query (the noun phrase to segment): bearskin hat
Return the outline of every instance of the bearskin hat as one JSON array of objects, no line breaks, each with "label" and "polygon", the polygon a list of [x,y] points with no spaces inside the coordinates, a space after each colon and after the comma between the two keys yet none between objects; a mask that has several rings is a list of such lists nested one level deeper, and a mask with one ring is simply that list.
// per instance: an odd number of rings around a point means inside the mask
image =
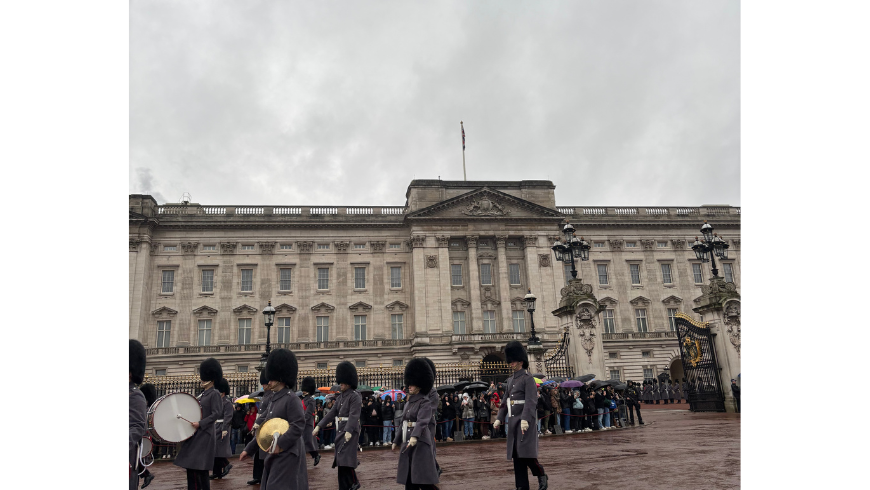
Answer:
[{"label": "bearskin hat", "polygon": [[216,384],[222,377],[222,368],[219,362],[214,358],[208,358],[200,363],[200,380],[207,382],[211,381]]},{"label": "bearskin hat", "polygon": [[343,361],[336,366],[336,383],[341,384],[346,384],[355,390],[358,384],[358,377],[356,367],[351,362]]},{"label": "bearskin hat", "polygon": [[656,384],[658,384],[658,379],[653,379],[653,383]]},{"label": "bearskin hat", "polygon": [[149,383],[144,383],[139,388],[145,398],[147,406],[150,407],[156,401],[157,397],[157,393],[156,388],[153,384]]},{"label": "bearskin hat", "polygon": [[433,379],[437,376],[437,372],[434,363],[430,359],[426,357],[422,357],[421,359],[425,360],[429,366],[433,374]]},{"label": "bearskin hat", "polygon": [[425,359],[415,358],[409,361],[404,370],[404,382],[405,386],[415,386],[419,388],[421,393],[425,395],[430,392],[434,384],[434,374]]},{"label": "bearskin hat", "polygon": [[315,393],[316,389],[315,379],[311,376],[307,376],[302,379],[301,386],[301,391],[311,394]]},{"label": "bearskin hat", "polygon": [[524,370],[528,368],[528,357],[526,352],[521,343],[517,341],[510,341],[505,348],[505,353],[506,361],[509,365],[511,362],[522,361]]},{"label": "bearskin hat", "polygon": [[221,393],[228,395],[229,395],[230,388],[229,390],[229,384],[226,378],[221,378],[218,383],[217,381],[215,384],[215,388]]},{"label": "bearskin hat", "polygon": [[129,358],[129,362],[131,381],[137,385],[142,383],[144,376],[146,364],[146,355],[144,346],[138,341],[134,339],[129,339],[129,346],[130,351]]},{"label": "bearskin hat", "polygon": [[285,384],[287,387],[295,389],[297,383],[298,365],[296,357],[291,350],[280,348],[271,352],[268,357],[266,364],[266,378],[270,381],[277,381]]},{"label": "bearskin hat", "polygon": [[268,381],[266,377],[266,372],[264,368],[260,373],[260,385],[264,385],[268,384]]}]

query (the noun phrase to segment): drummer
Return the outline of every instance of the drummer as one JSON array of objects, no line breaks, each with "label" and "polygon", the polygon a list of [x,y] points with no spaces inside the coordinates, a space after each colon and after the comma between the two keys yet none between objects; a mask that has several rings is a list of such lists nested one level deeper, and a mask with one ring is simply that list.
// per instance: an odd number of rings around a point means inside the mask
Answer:
[{"label": "drummer", "polygon": [[[147,383],[140,385],[139,389],[145,397],[147,407],[151,407],[157,399],[157,394],[156,387],[150,383]],[[146,488],[150,484],[154,477],[154,475],[146,467],[141,476],[143,480],[142,489]]]},{"label": "drummer", "polygon": [[[300,399],[295,394],[295,387],[298,370],[298,365],[295,355],[287,349],[276,349],[269,354],[265,371],[269,389],[273,394],[263,410],[265,418],[260,430],[271,419],[281,419],[289,423],[289,428],[277,438],[273,450],[266,456],[261,486],[262,490],[308,489],[307,466],[305,460],[305,448],[303,440],[305,416]],[[258,448],[258,437],[249,442],[238,460],[243,461]]]},{"label": "drummer", "polygon": [[215,383],[222,379],[222,369],[220,364],[215,358],[208,358],[200,364],[201,387],[205,390],[198,397],[203,417],[197,422],[190,422],[195,430],[193,435],[181,443],[180,452],[174,461],[175,465],[187,469],[187,478],[188,490],[210,490],[209,470],[214,466],[215,446],[215,439],[214,430],[215,421],[222,417],[223,407],[219,393],[214,389]]},{"label": "drummer", "polygon": [[409,397],[403,412],[401,428],[396,434],[392,446],[393,451],[401,446],[397,471],[397,483],[405,485],[405,489],[438,489],[435,485],[440,481],[435,465],[435,457],[433,449],[435,445],[434,435],[430,428],[430,423],[434,410],[429,394],[434,385],[434,374],[425,360],[417,358],[410,361],[405,368],[404,383],[408,390]]},{"label": "drummer", "polygon": [[146,414],[147,408],[145,397],[137,386],[143,382],[146,363],[146,353],[143,345],[136,340],[130,338],[129,343],[129,466],[129,489],[134,490],[138,488],[139,475],[137,469],[138,449],[142,439],[147,433]]},{"label": "drummer", "polygon": [[338,467],[338,474],[339,490],[356,490],[361,487],[354,469],[358,466],[357,451],[360,433],[361,397],[356,390],[358,379],[356,368],[353,364],[347,361],[343,361],[336,366],[336,381],[340,387],[341,393],[337,396],[333,407],[315,427],[312,434],[316,436],[322,427],[336,421],[336,432],[335,457],[332,468]]},{"label": "drummer", "polygon": [[305,426],[304,443],[306,452],[311,455],[314,460],[313,466],[317,466],[320,461],[321,457],[318,450],[318,446],[315,442],[314,437],[312,434],[314,426],[314,417],[316,409],[316,402],[313,397],[316,387],[315,379],[309,376],[302,379],[301,390],[303,394],[303,406],[305,410]]},{"label": "drummer", "polygon": [[220,394],[222,401],[223,418],[216,423],[215,428],[215,440],[216,446],[214,464],[210,479],[222,478],[226,476],[233,467],[229,462],[228,458],[233,456],[230,447],[230,438],[229,433],[232,420],[233,410],[233,405],[227,395],[229,395],[229,385],[226,379],[222,378],[216,387]]},{"label": "drummer", "polygon": [[[435,428],[436,424],[437,408],[440,402],[438,393],[433,382],[433,385],[428,394],[428,397],[433,407],[432,418],[429,424],[430,431],[434,438],[436,432]],[[427,357],[420,358],[427,362],[433,374],[433,379],[437,379],[437,372],[434,363]],[[439,479],[442,473],[442,469],[437,461],[437,450],[434,444],[432,446],[433,453],[436,457],[435,464]]]}]

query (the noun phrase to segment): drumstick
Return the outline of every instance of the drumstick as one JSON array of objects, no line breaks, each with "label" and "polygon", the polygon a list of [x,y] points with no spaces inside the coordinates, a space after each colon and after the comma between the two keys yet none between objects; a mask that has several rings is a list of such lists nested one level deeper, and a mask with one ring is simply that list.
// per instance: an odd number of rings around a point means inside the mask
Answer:
[{"label": "drumstick", "polygon": [[190,421],[183,417],[179,414],[177,414],[177,418],[185,421],[191,424],[193,424],[194,423]]}]

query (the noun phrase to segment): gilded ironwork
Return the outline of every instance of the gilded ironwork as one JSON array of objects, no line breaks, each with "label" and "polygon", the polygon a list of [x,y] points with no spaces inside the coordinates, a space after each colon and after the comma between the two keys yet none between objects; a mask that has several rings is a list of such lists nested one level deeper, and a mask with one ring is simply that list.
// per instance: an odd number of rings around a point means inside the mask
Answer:
[{"label": "gilded ironwork", "polygon": [[705,328],[705,329],[709,328],[709,322],[700,322],[695,320],[687,314],[681,312],[675,313],[675,318],[681,318],[689,322],[693,325],[699,328]]},{"label": "gilded ironwork", "polygon": [[693,341],[688,337],[684,339],[683,346],[686,357],[693,367],[696,367],[701,360],[701,354],[700,341],[696,339]]},{"label": "gilded ironwork", "polygon": [[687,315],[682,313],[676,313],[674,321],[679,341],[681,360],[683,367],[684,378],[676,381],[681,383],[685,388],[691,411],[709,411],[724,412],[725,408],[721,382],[712,335],[707,323],[696,322]]}]

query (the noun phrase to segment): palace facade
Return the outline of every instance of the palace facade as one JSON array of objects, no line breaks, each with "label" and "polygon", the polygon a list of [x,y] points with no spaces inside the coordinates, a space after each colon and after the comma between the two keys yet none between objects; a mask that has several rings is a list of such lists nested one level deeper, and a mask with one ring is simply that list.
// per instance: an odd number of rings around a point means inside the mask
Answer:
[{"label": "palace facade", "polygon": [[413,356],[427,356],[437,363],[498,361],[507,340],[527,340],[532,322],[522,300],[529,289],[538,297],[533,324],[546,350],[556,351],[564,328],[553,314],[572,267],[556,261],[551,248],[567,218],[592,247],[588,261],[576,263],[579,278],[593,286],[596,299],[607,307],[599,316],[607,373],[595,373],[602,378],[639,379],[681,369],[672,318],[678,312],[692,313],[693,303],[711,276],[710,267],[696,260],[691,245],[705,219],[730,244],[729,257],[718,266],[727,281],[740,284],[740,208],[723,205],[692,207],[637,207],[557,206],[552,181],[463,181],[413,180],[407,189],[405,206],[277,206],[182,204],[159,204],[149,195],[130,195],[129,335],[146,345],[149,376],[192,375],[204,357],[219,358],[226,373],[253,372],[265,348],[266,334],[262,312],[270,301],[277,311],[270,340],[273,347],[288,347],[296,353],[302,369],[333,369],[340,360],[351,360],[361,367],[402,366]]}]

